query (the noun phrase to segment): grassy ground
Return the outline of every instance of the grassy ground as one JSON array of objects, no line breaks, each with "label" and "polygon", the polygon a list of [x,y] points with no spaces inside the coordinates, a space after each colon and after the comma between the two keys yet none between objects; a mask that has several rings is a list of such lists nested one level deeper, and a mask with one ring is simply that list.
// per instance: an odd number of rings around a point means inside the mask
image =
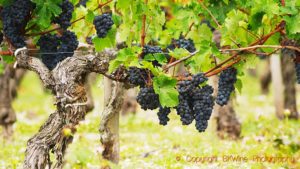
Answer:
[{"label": "grassy ground", "polygon": [[[215,121],[211,119],[208,130],[204,133],[198,133],[193,125],[187,126],[182,126],[175,112],[172,113],[170,122],[166,127],[158,125],[158,120],[155,112],[149,111],[141,111],[135,115],[129,115],[121,117],[120,122],[120,146],[121,150],[120,154],[121,158],[119,165],[112,168],[123,168],[127,169],[147,168],[151,169],[170,168],[175,169],[206,168],[219,169],[217,168],[234,169],[239,168],[268,169],[291,168],[300,169],[300,122],[287,120],[279,121],[275,116],[273,104],[273,99],[271,95],[265,96],[260,94],[257,80],[249,76],[243,79],[244,88],[241,95],[238,93],[236,104],[236,111],[242,124],[242,137],[239,141],[221,140],[217,138],[215,131]],[[13,106],[17,113],[18,120],[14,126],[15,133],[13,141],[7,143],[0,137],[0,168],[8,169],[11,168],[20,168],[23,160],[27,140],[37,132],[40,126],[54,109],[53,100],[49,93],[45,93],[38,79],[33,73],[29,73],[23,81],[20,89],[18,98],[14,101]],[[81,123],[73,142],[68,149],[66,156],[66,169],[81,168],[95,169],[108,163],[102,159],[100,154],[101,148],[99,141],[98,129],[100,112],[103,108],[102,99],[102,84],[99,80],[93,88],[93,92],[96,103],[96,107],[94,111],[88,114],[85,121]],[[288,162],[284,161],[275,161],[263,162],[265,156],[271,157],[288,157]],[[243,159],[248,158],[248,162],[239,162],[231,160],[225,161],[229,156]]]}]

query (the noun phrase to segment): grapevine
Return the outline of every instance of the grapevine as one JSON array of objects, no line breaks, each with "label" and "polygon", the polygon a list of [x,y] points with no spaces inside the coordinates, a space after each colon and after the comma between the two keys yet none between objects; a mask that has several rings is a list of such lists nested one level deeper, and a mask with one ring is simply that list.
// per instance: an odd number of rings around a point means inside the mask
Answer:
[{"label": "grapevine", "polygon": [[[113,118],[120,105],[123,91],[118,91],[121,87],[128,88],[137,87],[139,91],[135,99],[143,110],[155,110],[160,125],[166,126],[170,121],[170,114],[172,110],[182,125],[193,125],[198,132],[203,132],[207,130],[215,103],[221,106],[227,105],[236,87],[240,90],[242,81],[236,80],[242,75],[245,68],[256,67],[257,57],[262,55],[266,58],[280,50],[283,57],[289,57],[294,60],[297,81],[300,85],[300,68],[299,49],[300,32],[298,28],[299,13],[300,9],[294,2],[276,1],[268,1],[266,5],[259,1],[248,1],[229,3],[225,1],[167,1],[156,3],[146,0],[129,2],[108,0],[104,1],[86,0],[54,0],[50,3],[38,0],[3,0],[0,7],[1,25],[0,38],[2,51],[1,55],[15,55],[15,59],[7,59],[1,56],[1,63],[15,61],[14,66],[31,70],[38,74],[45,87],[51,90],[56,100],[56,110],[39,131],[28,143],[24,164],[32,168],[39,166],[51,166],[49,151],[55,152],[57,162],[53,167],[62,168],[64,161],[63,157],[66,149],[76,131],[77,126],[87,113],[88,104],[85,85],[88,73],[97,73],[121,83],[113,82],[111,94],[107,103],[99,129],[101,133],[101,142],[105,145],[103,154],[114,150],[114,131],[108,129],[112,123],[107,122]],[[219,74],[218,88],[214,89],[208,82],[208,78]],[[218,89],[216,97],[212,94]],[[47,129],[54,129],[52,133]],[[42,152],[36,156],[35,152]]]}]

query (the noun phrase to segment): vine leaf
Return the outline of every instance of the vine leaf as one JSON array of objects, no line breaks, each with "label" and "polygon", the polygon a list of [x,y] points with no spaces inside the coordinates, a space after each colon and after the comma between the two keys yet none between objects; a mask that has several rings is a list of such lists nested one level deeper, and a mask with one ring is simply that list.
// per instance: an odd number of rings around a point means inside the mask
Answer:
[{"label": "vine leaf", "polygon": [[178,92],[176,89],[177,80],[172,78],[165,75],[160,75],[154,78],[153,79],[153,86],[156,94],[158,94],[160,102],[163,107],[173,107],[177,106],[179,101],[178,98],[179,93]]},{"label": "vine leaf", "polygon": [[[138,60],[138,58],[136,56],[141,52],[141,48],[137,47],[133,47],[131,48],[125,48],[120,50],[117,55],[116,59],[110,62],[109,69],[109,73],[110,73],[117,69],[120,65],[124,65],[125,67],[132,66],[137,66]],[[135,63],[135,65],[131,64],[134,63]]]},{"label": "vine leaf", "polygon": [[33,23],[38,25],[42,28],[46,28],[50,26],[51,22],[51,18],[54,16],[58,16],[62,11],[61,7],[59,5],[61,2],[61,0],[46,0],[46,3],[45,1],[37,0],[31,0],[36,4],[36,8],[34,12],[36,17],[36,18],[32,20]]},{"label": "vine leaf", "polygon": [[243,85],[241,79],[237,79],[236,84],[235,82],[235,87],[241,95],[242,92],[242,89]]},{"label": "vine leaf", "polygon": [[165,54],[159,53],[155,53],[157,54],[147,54],[144,59],[144,60],[149,61],[156,61],[161,64],[163,64],[167,62],[167,58],[166,58]]},{"label": "vine leaf", "polygon": [[93,41],[95,48],[96,51],[99,52],[106,48],[113,47],[115,46],[116,40],[115,41],[116,37],[116,28],[112,28],[108,33],[106,37],[104,38],[99,38],[97,37],[93,38]]},{"label": "vine leaf", "polygon": [[189,51],[185,50],[187,49],[181,48],[175,48],[174,50],[170,51],[169,50],[169,55],[170,55],[174,58],[179,59],[184,57],[190,54]]}]

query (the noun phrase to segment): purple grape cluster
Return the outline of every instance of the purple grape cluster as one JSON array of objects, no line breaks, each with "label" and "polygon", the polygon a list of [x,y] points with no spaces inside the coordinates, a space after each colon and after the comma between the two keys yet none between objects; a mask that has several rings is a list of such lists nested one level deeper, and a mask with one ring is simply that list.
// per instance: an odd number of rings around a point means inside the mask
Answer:
[{"label": "purple grape cluster", "polygon": [[[183,125],[188,125],[192,123],[195,118],[196,124],[195,122],[196,128],[199,132],[204,132],[207,127],[208,121],[212,113],[213,108],[214,104],[214,99],[212,95],[213,91],[212,87],[208,85],[205,85],[202,87],[199,86],[208,80],[202,72],[193,76],[191,80],[189,79],[182,81],[178,82],[179,99],[179,103],[176,108],[178,114]],[[190,75],[186,75],[187,78]]]},{"label": "purple grape cluster", "polygon": [[142,87],[139,92],[137,97],[137,101],[141,106],[142,109],[146,110],[148,109],[153,110],[159,107],[160,106],[159,97],[154,91],[153,87]]},{"label": "purple grape cluster", "polygon": [[53,70],[59,62],[60,62],[69,57],[73,56],[74,52],[77,48],[79,43],[77,39],[77,37],[74,33],[69,31],[65,31],[61,37],[59,37],[56,35],[48,34],[41,36],[37,43],[37,44],[40,48],[40,52],[42,53],[41,58],[43,63],[47,66],[49,70]]},{"label": "purple grape cluster", "polygon": [[220,105],[221,106],[223,106],[227,104],[230,98],[231,93],[235,90],[234,85],[237,80],[237,70],[234,68],[229,68],[227,69],[222,71],[219,78],[218,87],[218,92],[216,100],[216,103]]},{"label": "purple grape cluster", "polygon": [[61,14],[58,17],[54,18],[53,22],[59,24],[61,28],[66,29],[71,25],[72,14],[74,10],[74,7],[72,3],[68,0],[63,0],[62,4],[60,6],[62,10]]},{"label": "purple grape cluster", "polygon": [[173,39],[172,42],[172,44],[167,47],[167,49],[172,50],[174,50],[176,48],[181,48],[185,49],[190,52],[191,52],[191,53],[196,51],[196,49],[194,43],[192,39],[185,39],[185,38],[181,36],[180,38],[176,40],[177,39]]},{"label": "purple grape cluster", "polygon": [[160,106],[159,111],[157,114],[158,116],[160,126],[161,125],[165,125],[163,126],[167,125],[168,121],[170,120],[168,116],[170,114],[171,110],[169,107],[164,107]]},{"label": "purple grape cluster", "polygon": [[3,25],[3,32],[4,34],[12,44],[14,47],[19,48],[26,46],[25,39],[23,36],[28,20],[32,10],[36,7],[35,6],[30,0],[15,0],[12,4],[4,7],[1,11],[1,18]]},{"label": "purple grape cluster", "polygon": [[148,79],[148,73],[151,74],[150,72],[145,69],[143,69],[135,67],[129,67],[127,74],[128,74],[127,79],[127,81],[131,84],[132,84],[136,86],[145,87],[147,79]]},{"label": "purple grape cluster", "polygon": [[112,18],[111,14],[101,14],[103,15],[96,16],[93,23],[94,23],[95,28],[98,36],[99,38],[103,38],[107,35],[108,31],[112,28],[112,26],[114,23],[112,19]]}]

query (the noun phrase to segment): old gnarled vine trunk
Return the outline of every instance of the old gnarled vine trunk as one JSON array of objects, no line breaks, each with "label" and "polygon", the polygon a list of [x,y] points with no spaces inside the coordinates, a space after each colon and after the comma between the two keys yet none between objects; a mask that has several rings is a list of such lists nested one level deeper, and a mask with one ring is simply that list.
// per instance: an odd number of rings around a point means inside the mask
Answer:
[{"label": "old gnarled vine trunk", "polygon": [[[217,124],[217,133],[220,138],[225,139],[223,138],[237,139],[240,137],[241,131],[241,124],[237,119],[235,111],[233,107],[233,99],[231,98],[227,105],[221,106],[216,104],[214,107],[214,114]],[[217,95],[218,83],[218,79],[220,79],[216,76],[215,75],[212,79],[213,86],[215,89],[214,95],[216,96]]]},{"label": "old gnarled vine trunk", "polygon": [[295,70],[294,63],[291,57],[282,55],[281,59],[282,71],[282,76],[284,88],[283,90],[284,96],[284,107],[288,112],[288,118],[293,119],[298,119],[299,117],[298,110],[297,112],[296,95],[296,75]]},{"label": "old gnarled vine trunk", "polygon": [[0,125],[3,126],[3,134],[4,138],[8,138],[12,135],[13,131],[12,125],[16,120],[16,115],[12,107],[12,92],[11,79],[13,78],[15,71],[12,66],[12,65],[5,64],[4,72],[1,74],[0,75]]},{"label": "old gnarled vine trunk", "polygon": [[[84,119],[88,109],[88,105],[85,87],[86,76],[91,72],[104,73],[108,70],[108,62],[111,57],[115,56],[116,52],[113,50],[107,50],[97,56],[88,54],[81,56],[74,56],[66,59],[57,65],[56,69],[49,71],[43,63],[37,58],[28,56],[26,50],[21,52],[17,57],[17,62],[20,67],[34,71],[39,75],[46,88],[50,89],[55,96],[56,100],[56,106],[57,110],[49,116],[48,120],[44,123],[37,134],[28,141],[27,146],[24,164],[24,168],[29,169],[42,169],[46,167],[59,168],[63,168],[63,158],[67,147],[72,141],[73,135],[76,131],[76,127],[80,121]],[[49,154],[51,150],[56,155],[56,163],[52,165]]]}]

